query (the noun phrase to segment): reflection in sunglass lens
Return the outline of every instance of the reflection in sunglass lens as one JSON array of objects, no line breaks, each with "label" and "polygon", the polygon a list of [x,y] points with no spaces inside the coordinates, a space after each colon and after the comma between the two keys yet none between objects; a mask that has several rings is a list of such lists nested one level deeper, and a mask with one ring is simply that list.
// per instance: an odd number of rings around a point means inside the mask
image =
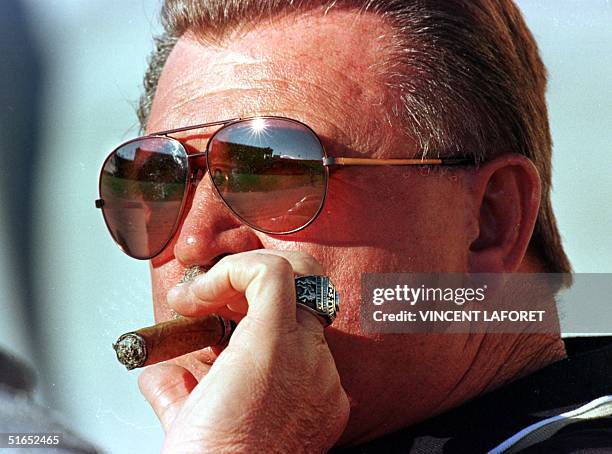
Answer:
[{"label": "reflection in sunglass lens", "polygon": [[176,227],[186,188],[188,173],[187,156],[185,150],[178,141],[163,137],[148,137],[127,143],[113,152],[104,164],[100,184],[101,197],[104,201],[103,212],[108,226],[115,240],[130,255],[137,258],[148,258],[159,253],[169,241]]},{"label": "reflection in sunglass lens", "polygon": [[221,197],[238,216],[251,226],[272,233],[286,233],[301,228],[313,219],[321,208],[324,197],[326,181],[325,169],[322,163],[323,149],[316,135],[306,126],[296,121],[274,118],[258,118],[231,124],[217,132],[208,145],[208,166],[214,184]]}]

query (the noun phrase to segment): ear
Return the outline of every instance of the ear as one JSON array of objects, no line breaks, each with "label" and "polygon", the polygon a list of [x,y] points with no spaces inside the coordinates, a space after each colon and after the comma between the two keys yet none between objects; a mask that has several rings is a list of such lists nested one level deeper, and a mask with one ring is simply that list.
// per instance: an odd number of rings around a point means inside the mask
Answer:
[{"label": "ear", "polygon": [[478,235],[471,243],[469,253],[469,270],[473,273],[490,273],[513,272],[519,268],[527,250],[538,214],[541,188],[539,174],[532,162],[521,154],[504,154],[480,166],[473,175],[474,220],[478,228]]}]

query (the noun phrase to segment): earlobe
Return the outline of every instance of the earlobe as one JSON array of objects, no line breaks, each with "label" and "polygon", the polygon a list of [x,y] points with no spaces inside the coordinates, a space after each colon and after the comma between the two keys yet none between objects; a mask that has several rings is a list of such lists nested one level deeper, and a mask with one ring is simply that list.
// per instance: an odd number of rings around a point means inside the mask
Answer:
[{"label": "earlobe", "polygon": [[523,155],[501,155],[476,170],[473,183],[474,211],[475,222],[478,226],[478,233],[470,245],[469,256],[469,268],[471,273],[488,273],[514,272],[519,268],[527,250],[538,214],[540,195],[540,181],[538,172],[532,163]]}]

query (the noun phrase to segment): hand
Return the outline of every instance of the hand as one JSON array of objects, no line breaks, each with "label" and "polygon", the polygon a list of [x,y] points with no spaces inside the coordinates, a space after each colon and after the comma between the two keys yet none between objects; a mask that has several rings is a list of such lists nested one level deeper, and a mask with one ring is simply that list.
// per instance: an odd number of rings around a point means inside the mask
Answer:
[{"label": "hand", "polygon": [[321,266],[310,256],[303,253],[257,250],[225,257],[205,274],[169,292],[167,301],[175,311],[187,316],[201,316],[211,313],[234,313],[243,316],[227,346],[199,382],[188,370],[175,364],[161,364],[150,367],[141,374],[139,384],[142,392],[155,411],[166,433],[166,437],[162,451],[172,453],[231,452],[325,452],[333,446],[343,432],[349,416],[349,402],[324,336],[323,327],[317,317],[305,310],[296,309],[294,279],[295,275],[324,274]]}]

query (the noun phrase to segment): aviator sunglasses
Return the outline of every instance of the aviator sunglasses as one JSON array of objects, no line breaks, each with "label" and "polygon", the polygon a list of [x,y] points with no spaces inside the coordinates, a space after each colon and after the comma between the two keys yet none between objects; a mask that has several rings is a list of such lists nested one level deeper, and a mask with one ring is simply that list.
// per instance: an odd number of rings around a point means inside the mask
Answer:
[{"label": "aviator sunglasses", "polygon": [[[460,157],[432,159],[391,159],[328,157],[319,137],[310,127],[296,120],[271,116],[225,120],[157,132],[125,142],[112,151],[103,164],[99,181],[100,198],[96,202],[96,207],[101,209],[107,226],[114,240],[126,254],[137,259],[150,259],[160,254],[175,235],[199,181],[207,173],[216,192],[227,208],[243,223],[260,232],[280,235],[293,233],[305,228],[314,221],[322,209],[326,196],[330,167],[353,165],[458,165],[473,164],[473,159]],[[179,140],[169,135],[213,126],[220,126],[207,140],[205,151],[198,151],[188,145],[189,137]]]}]

